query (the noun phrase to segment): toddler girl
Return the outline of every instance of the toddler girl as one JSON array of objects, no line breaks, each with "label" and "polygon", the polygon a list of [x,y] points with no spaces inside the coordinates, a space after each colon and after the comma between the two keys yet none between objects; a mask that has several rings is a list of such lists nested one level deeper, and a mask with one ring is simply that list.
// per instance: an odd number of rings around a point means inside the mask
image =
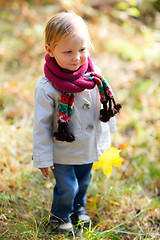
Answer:
[{"label": "toddler girl", "polygon": [[34,123],[33,146],[33,154],[34,166],[40,169],[44,176],[48,178],[48,167],[52,169],[56,182],[51,210],[51,214],[50,221],[54,229],[64,232],[73,231],[73,219],[77,222],[79,221],[86,226],[90,226],[91,220],[85,209],[87,189],[91,179],[91,171],[93,162],[98,161],[98,157],[110,147],[110,132],[116,131],[116,123],[113,117],[119,110],[121,106],[115,102],[112,92],[106,81],[100,74],[100,70],[93,64],[89,55],[89,51],[91,44],[89,34],[85,22],[73,12],[63,12],[50,19],[45,28],[45,48],[47,52],[45,57],[44,74],[35,87],[35,104]]}]

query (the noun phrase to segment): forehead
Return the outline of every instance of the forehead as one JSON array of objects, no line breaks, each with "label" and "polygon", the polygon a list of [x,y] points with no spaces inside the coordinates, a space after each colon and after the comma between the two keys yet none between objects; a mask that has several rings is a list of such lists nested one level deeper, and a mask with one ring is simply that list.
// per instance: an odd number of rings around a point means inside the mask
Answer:
[{"label": "forehead", "polygon": [[79,33],[72,35],[67,37],[67,38],[62,39],[56,44],[62,47],[67,47],[65,48],[70,47],[75,48],[77,47],[86,46],[88,41],[88,40],[87,36],[81,33]]}]

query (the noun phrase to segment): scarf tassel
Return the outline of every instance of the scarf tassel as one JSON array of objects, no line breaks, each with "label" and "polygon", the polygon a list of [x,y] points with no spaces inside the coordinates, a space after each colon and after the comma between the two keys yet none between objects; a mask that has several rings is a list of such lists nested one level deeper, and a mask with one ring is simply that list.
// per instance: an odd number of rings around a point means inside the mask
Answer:
[{"label": "scarf tassel", "polygon": [[[100,111],[100,121],[104,122],[108,122],[112,116],[113,118],[118,112],[119,114],[119,112],[122,107],[123,106],[119,103],[116,103],[114,97],[110,97],[106,100],[108,101],[102,102],[103,106],[103,107]],[[112,102],[114,105],[113,109],[112,107]]]},{"label": "scarf tassel", "polygon": [[[94,76],[94,80],[96,83],[98,87],[99,92],[102,105],[103,105],[103,109],[100,110],[100,121],[104,122],[108,122],[109,121],[111,117],[113,117],[118,113],[122,107],[123,106],[119,103],[116,103],[113,93],[111,89],[108,84],[107,80],[102,76],[98,74],[94,73],[91,73],[92,76]],[[113,103],[113,108],[112,106]]]},{"label": "scarf tassel", "polygon": [[68,122],[60,122],[58,119],[58,131],[54,133],[54,138],[55,136],[56,140],[61,141],[71,142],[75,141],[75,137],[69,132],[68,126]]}]

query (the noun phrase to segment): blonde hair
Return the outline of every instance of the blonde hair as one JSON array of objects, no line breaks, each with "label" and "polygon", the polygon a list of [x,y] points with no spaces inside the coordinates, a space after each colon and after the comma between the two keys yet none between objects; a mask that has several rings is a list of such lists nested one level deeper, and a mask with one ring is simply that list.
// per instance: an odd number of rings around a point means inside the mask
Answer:
[{"label": "blonde hair", "polygon": [[88,39],[89,47],[91,47],[93,48],[90,37],[88,29],[86,24],[84,20],[79,16],[73,12],[61,12],[50,19],[46,25],[45,32],[45,44],[47,44],[55,48],[56,44],[62,39],[64,39],[71,36],[75,34],[79,31],[83,31],[83,34],[86,34],[86,36]]}]

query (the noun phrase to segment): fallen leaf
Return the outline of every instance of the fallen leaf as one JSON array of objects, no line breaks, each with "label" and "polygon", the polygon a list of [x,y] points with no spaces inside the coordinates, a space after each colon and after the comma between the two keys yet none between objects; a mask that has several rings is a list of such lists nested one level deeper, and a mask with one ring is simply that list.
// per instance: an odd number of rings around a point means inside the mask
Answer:
[{"label": "fallen leaf", "polygon": [[16,169],[18,168],[12,167],[11,170],[13,173],[17,173],[18,170]]},{"label": "fallen leaf", "polygon": [[106,177],[109,178],[112,172],[112,166],[121,167],[121,165],[123,160],[120,156],[119,154],[121,150],[119,150],[113,147],[111,147],[99,157],[99,162],[95,162],[93,165],[93,170],[95,170],[99,168],[102,168],[104,174],[108,176]]},{"label": "fallen leaf", "polygon": [[24,183],[28,181],[28,180],[29,179],[25,178],[21,181]]},{"label": "fallen leaf", "polygon": [[88,197],[88,201],[90,206],[94,206],[95,202],[97,204],[99,201],[99,197],[97,196],[93,197],[93,196],[89,198]]},{"label": "fallen leaf", "polygon": [[10,181],[9,188],[15,188],[16,187],[17,181],[15,179],[14,181]]},{"label": "fallen leaf", "polygon": [[113,205],[117,206],[121,206],[120,205],[117,201],[113,200],[108,201]]},{"label": "fallen leaf", "polygon": [[119,146],[120,149],[127,149],[129,145],[129,143],[121,143]]}]

